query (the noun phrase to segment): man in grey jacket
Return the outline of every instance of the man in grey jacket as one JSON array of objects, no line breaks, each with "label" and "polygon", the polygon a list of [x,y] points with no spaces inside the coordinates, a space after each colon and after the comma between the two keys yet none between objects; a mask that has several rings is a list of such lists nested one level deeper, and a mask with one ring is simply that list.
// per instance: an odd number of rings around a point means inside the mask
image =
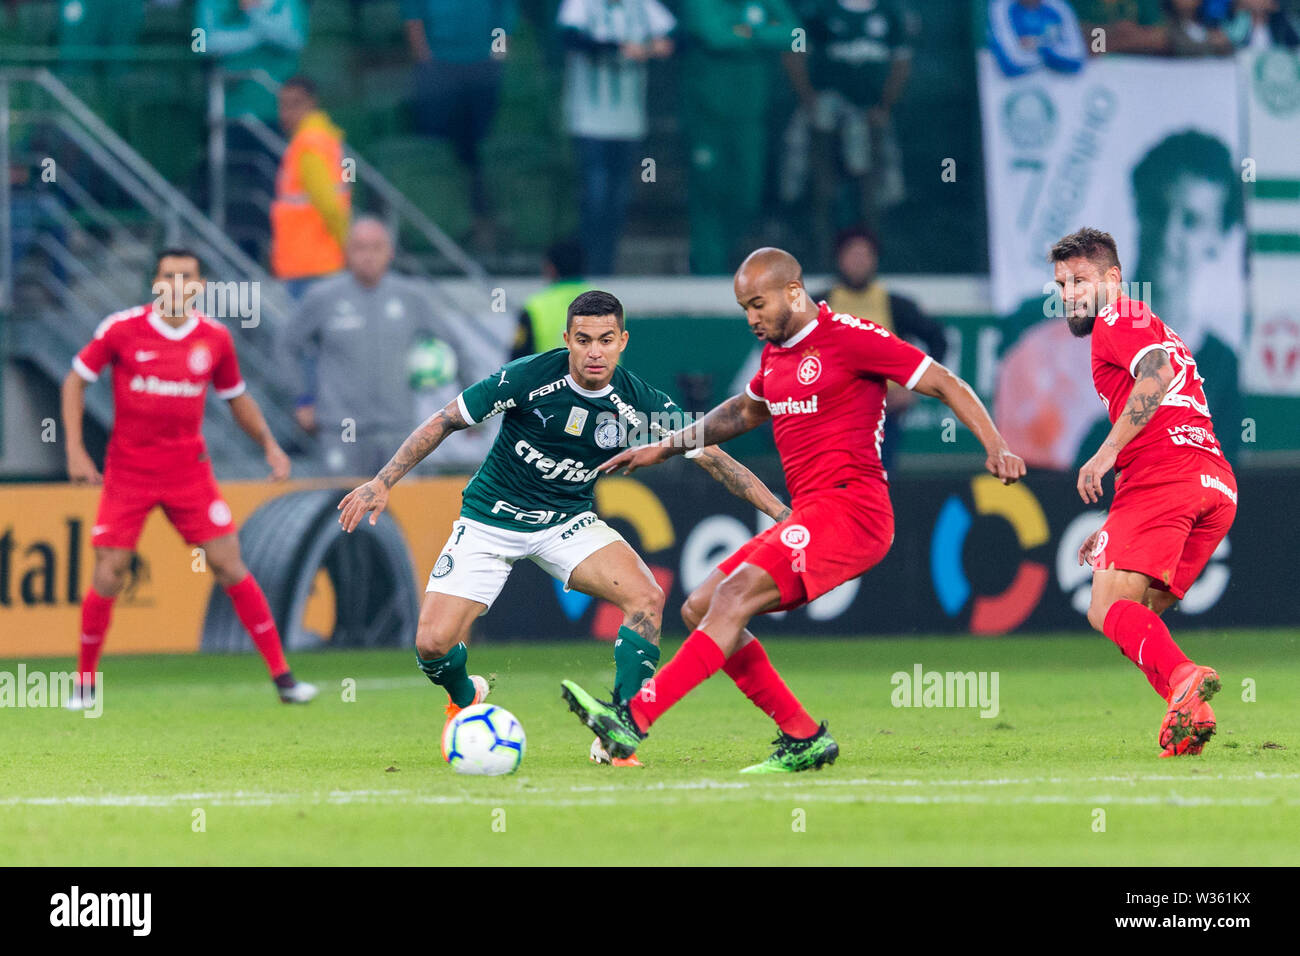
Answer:
[{"label": "man in grey jacket", "polygon": [[[346,247],[347,270],[315,285],[304,298],[286,332],[285,347],[301,383],[295,417],[303,428],[317,436],[325,467],[334,474],[360,475],[376,472],[417,422],[417,386],[422,407],[427,396],[439,408],[480,377],[498,356],[477,354],[490,347],[466,334],[466,317],[436,315],[427,296],[414,281],[389,273],[395,249],[385,224],[374,218],[360,218],[353,224]],[[448,459],[434,463],[451,468],[464,462]]]}]

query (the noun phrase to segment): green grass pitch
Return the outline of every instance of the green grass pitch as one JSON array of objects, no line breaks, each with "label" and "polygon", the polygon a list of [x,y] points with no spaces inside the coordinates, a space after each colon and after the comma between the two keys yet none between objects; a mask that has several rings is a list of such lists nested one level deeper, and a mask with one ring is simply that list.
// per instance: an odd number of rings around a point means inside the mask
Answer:
[{"label": "green grass pitch", "polygon": [[[104,715],[94,720],[57,709],[0,709],[0,858],[13,865],[415,864],[948,864],[969,865],[1300,864],[1300,631],[1177,634],[1190,656],[1218,668],[1225,684],[1215,704],[1220,731],[1200,758],[1158,760],[1155,738],[1163,708],[1139,673],[1102,636],[1019,636],[1010,638],[786,639],[766,641],[773,660],[816,718],[826,718],[843,751],[833,768],[786,777],[739,776],[736,770],[767,755],[773,727],[720,673],[666,715],[640,750],[645,769],[598,767],[587,762],[591,737],[559,700],[559,681],[568,676],[601,693],[613,682],[610,646],[596,643],[484,643],[471,648],[471,671],[497,675],[492,700],[516,713],[529,736],[521,771],[505,778],[459,777],[438,756],[444,696],[415,669],[412,651],[297,654],[295,672],[323,688],[310,707],[281,706],[253,656],[172,656],[107,658]],[[928,671],[997,671],[1000,713],[983,719],[976,709],[895,708],[891,675],[920,664]],[[26,661],[28,669],[70,669],[65,660]],[[355,681],[355,702],[342,699],[347,679]]]}]

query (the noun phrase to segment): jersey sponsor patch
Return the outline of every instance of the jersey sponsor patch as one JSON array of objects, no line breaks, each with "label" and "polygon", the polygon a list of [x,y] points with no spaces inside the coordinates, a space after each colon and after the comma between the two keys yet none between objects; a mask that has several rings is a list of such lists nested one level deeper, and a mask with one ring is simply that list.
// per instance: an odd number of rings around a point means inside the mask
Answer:
[{"label": "jersey sponsor patch", "polygon": [[431,575],[436,578],[440,578],[446,576],[454,568],[454,561],[450,554],[443,553],[439,558],[435,564]]},{"label": "jersey sponsor patch", "polygon": [[588,410],[576,406],[571,408],[569,417],[564,429],[565,433],[575,436],[580,436],[588,416]]}]

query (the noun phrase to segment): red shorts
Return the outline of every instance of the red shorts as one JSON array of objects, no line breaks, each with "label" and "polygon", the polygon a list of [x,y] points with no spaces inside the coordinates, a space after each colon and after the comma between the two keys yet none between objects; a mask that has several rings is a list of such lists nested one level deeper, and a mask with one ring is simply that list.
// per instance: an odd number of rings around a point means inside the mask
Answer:
[{"label": "red shorts", "polygon": [[743,562],[764,569],[776,582],[780,595],[780,604],[765,613],[788,610],[812,601],[836,587],[864,573],[884,558],[894,538],[894,518],[886,484],[876,480],[849,483],[845,488],[812,493],[797,501],[790,517],[754,537],[719,565],[719,570],[728,575]]},{"label": "red shorts", "polygon": [[171,471],[154,477],[106,469],[99,507],[91,537],[94,547],[134,549],[148,514],[160,504],[170,521],[188,544],[198,544],[235,531],[231,510],[222,498],[209,464],[205,461],[183,471]]},{"label": "red shorts", "polygon": [[1236,514],[1237,485],[1232,470],[1226,464],[1197,456],[1179,461],[1175,473],[1171,466],[1144,468],[1140,473],[1124,473],[1117,482],[1115,497],[1092,554],[1093,570],[1114,569],[1140,572],[1151,578],[1153,588],[1170,591],[1179,600],[1197,579],[1233,523]]}]

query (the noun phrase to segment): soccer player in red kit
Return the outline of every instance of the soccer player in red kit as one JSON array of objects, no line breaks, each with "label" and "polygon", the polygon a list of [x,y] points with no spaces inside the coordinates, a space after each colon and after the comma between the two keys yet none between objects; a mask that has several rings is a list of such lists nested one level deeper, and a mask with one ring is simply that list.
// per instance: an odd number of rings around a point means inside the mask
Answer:
[{"label": "soccer player in red kit", "polygon": [[875,324],[809,302],[798,261],[782,250],[765,248],[750,254],[735,275],[734,289],[752,332],[765,342],[760,367],[743,394],[732,397],[696,423],[656,443],[623,451],[600,467],[608,473],[621,468],[625,474],[697,447],[723,442],[771,420],[792,501],[792,515],[764,531],[727,558],[687,600],[682,615],[693,631],[676,655],[641,692],[621,706],[598,701],[571,681],[563,682],[563,696],[612,753],[625,757],[635,750],[653,722],[693,688],[722,668],[780,728],[775,751],[767,760],[741,772],[797,772],[833,762],[839,752],[824,723],[817,724],[789,690],[746,625],[754,615],[799,607],[869,570],[886,555],[895,533],[886,475],[879,461],[888,381],[943,400],[975,434],[987,452],[986,469],[1008,484],[1025,475],[1024,461],[1009,451],[982,403],[968,385],[924,353]]},{"label": "soccer player in red kit", "polygon": [[[187,543],[203,546],[207,562],[265,661],[283,702],[306,703],[316,695],[316,687],[295,680],[285,659],[276,625],[261,588],[243,563],[230,510],[217,487],[200,430],[208,384],[227,402],[238,425],[263,447],[275,481],[289,475],[289,460],[274,439],[254,399],[245,392],[231,335],[222,324],[185,305],[204,288],[197,255],[178,249],[165,251],[158,256],[154,286],[158,301],[110,315],[99,325],[91,342],[79,352],[61,390],[69,475],[74,483],[104,486],[92,535],[95,557],[92,585],[83,601],[78,687],[73,707],[88,706],[96,693],[95,676],[115,597],[124,586],[132,555],[147,515],[159,505]],[[111,364],[115,415],[102,477],[82,443],[83,391]]]},{"label": "soccer player in red kit", "polygon": [[1208,702],[1221,686],[1217,672],[1186,659],[1159,616],[1193,585],[1234,520],[1237,506],[1237,482],[1216,438],[1196,362],[1184,342],[1143,303],[1124,296],[1116,243],[1109,234],[1088,227],[1061,239],[1050,252],[1070,331],[1079,338],[1090,335],[1093,382],[1113,426],[1099,451],[1080,469],[1077,484],[1080,497],[1090,505],[1103,497],[1102,478],[1115,467],[1115,494],[1104,525],[1079,549],[1080,564],[1090,560],[1094,571],[1088,620],[1140,668],[1167,708],[1158,739],[1162,757],[1199,754],[1215,730],[1215,718]]}]

